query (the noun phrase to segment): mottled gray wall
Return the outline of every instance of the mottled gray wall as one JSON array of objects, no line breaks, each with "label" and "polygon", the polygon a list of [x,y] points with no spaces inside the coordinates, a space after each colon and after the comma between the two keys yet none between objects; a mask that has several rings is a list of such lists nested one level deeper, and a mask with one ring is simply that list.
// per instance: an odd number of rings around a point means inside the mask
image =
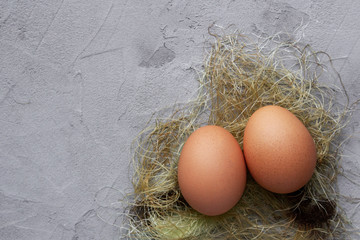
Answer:
[{"label": "mottled gray wall", "polygon": [[[118,235],[117,229],[101,221],[96,215],[100,205],[94,201],[95,193],[105,186],[112,186],[120,191],[130,187],[128,172],[131,141],[142,128],[153,112],[178,102],[183,102],[192,98],[196,92],[196,73],[193,69],[200,68],[205,55],[204,42],[209,39],[208,28],[214,21],[221,26],[227,26],[231,24],[249,34],[270,34],[280,31],[292,32],[301,25],[306,27],[298,33],[303,35],[302,42],[311,44],[314,49],[327,51],[334,59],[334,64],[342,76],[352,100],[359,98],[360,56],[360,1],[355,0],[321,1],[266,1],[262,0],[228,1],[187,0],[183,1],[167,0],[148,1],[130,0],[0,0],[0,214],[0,239],[116,239]],[[360,148],[359,114],[355,113],[350,131],[354,136],[345,148],[344,168],[359,172]],[[360,198],[360,189],[340,178],[340,192]],[[356,225],[360,225],[360,212],[345,204]],[[116,212],[110,212],[103,215],[115,217]]]}]

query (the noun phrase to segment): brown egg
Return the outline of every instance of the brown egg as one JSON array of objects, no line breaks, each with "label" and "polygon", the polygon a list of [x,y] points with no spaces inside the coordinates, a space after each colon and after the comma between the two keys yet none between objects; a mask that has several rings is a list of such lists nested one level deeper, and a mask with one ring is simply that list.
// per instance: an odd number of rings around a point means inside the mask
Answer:
[{"label": "brown egg", "polygon": [[224,213],[231,209],[239,200],[244,192],[246,181],[246,168],[245,163],[241,149],[237,141],[230,132],[219,126],[204,126],[192,133],[185,143],[181,152],[178,165],[178,180],[181,192],[185,199],[191,207],[203,214],[211,216],[219,215]]},{"label": "brown egg", "polygon": [[317,156],[314,142],[308,130],[298,118],[286,109],[278,106],[267,106],[259,109],[251,116],[245,128],[243,144],[244,153],[247,166],[252,176],[258,184],[270,191],[277,193],[288,193],[296,191],[305,185],[311,178],[315,169]]}]

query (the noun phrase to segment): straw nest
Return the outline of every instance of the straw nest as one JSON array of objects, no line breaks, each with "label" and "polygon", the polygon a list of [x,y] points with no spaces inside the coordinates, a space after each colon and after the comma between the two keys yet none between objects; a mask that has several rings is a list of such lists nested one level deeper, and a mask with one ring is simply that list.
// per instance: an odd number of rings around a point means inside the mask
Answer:
[{"label": "straw nest", "polygon": [[[175,106],[168,117],[159,114],[137,138],[134,147],[133,167],[135,172],[133,178],[133,191],[128,201],[125,223],[127,229],[125,237],[131,239],[348,239],[347,229],[350,225],[338,204],[339,196],[336,184],[340,166],[342,140],[341,131],[346,125],[351,108],[347,94],[339,77],[339,88],[321,85],[319,79],[331,71],[332,61],[326,53],[313,51],[309,46],[294,42],[280,42],[274,37],[255,42],[239,33],[222,36],[212,34],[215,40],[210,49],[199,82],[198,96],[187,104]],[[221,216],[211,217],[200,214],[191,208],[182,197],[177,181],[177,163],[183,144],[191,133],[202,125],[212,124],[221,126],[230,131],[242,147],[244,129],[249,118],[257,109],[266,105],[279,105],[289,110],[300,119],[307,128],[315,141],[317,150],[317,166],[312,178],[307,185],[295,193],[282,195],[269,192],[260,187],[249,174],[245,191],[241,199],[234,208]],[[339,105],[336,97],[340,92],[345,103]],[[319,57],[325,57],[327,65],[321,62]]]}]

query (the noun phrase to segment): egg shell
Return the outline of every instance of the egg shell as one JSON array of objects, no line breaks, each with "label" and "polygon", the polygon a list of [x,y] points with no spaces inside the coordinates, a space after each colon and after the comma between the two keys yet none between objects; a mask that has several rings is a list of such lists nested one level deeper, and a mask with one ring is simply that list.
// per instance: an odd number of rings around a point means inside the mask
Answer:
[{"label": "egg shell", "polygon": [[316,164],[317,155],[314,141],[306,127],[296,116],[286,109],[278,106],[267,106],[259,109],[252,115],[247,123],[244,134],[243,145],[245,160],[250,173],[257,183],[268,190],[277,193],[288,193],[296,191],[305,185],[312,177]]},{"label": "egg shell", "polygon": [[206,215],[213,216],[222,214],[234,207],[241,197],[244,191],[246,183],[246,167],[242,151],[237,141],[230,132],[221,127],[209,125],[199,128],[189,136],[182,149],[178,164],[178,181],[181,192],[183,196],[190,206],[199,212]]}]

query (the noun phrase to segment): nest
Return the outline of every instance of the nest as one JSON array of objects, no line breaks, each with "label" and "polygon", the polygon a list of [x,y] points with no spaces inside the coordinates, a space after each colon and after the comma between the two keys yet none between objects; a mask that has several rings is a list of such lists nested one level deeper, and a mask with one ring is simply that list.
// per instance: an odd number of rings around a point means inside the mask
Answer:
[{"label": "nest", "polygon": [[[186,104],[174,106],[170,115],[158,114],[135,141],[133,164],[134,169],[132,197],[126,212],[126,237],[130,239],[342,239],[348,238],[347,229],[350,225],[339,205],[339,196],[336,183],[340,168],[341,148],[344,139],[341,135],[341,130],[346,126],[351,108],[348,97],[339,77],[340,88],[328,85],[322,85],[319,80],[332,68],[331,60],[326,53],[313,51],[310,46],[294,42],[282,42],[273,37],[255,42],[239,33],[222,36],[214,34],[215,40],[210,49],[199,83],[198,95],[194,100]],[[277,105],[287,109],[299,118],[308,129],[316,144],[317,152],[317,165],[311,181],[298,191],[290,194],[276,194],[263,189],[248,175],[246,188],[242,197],[235,207],[223,215],[211,217],[200,214],[191,208],[182,197],[177,181],[177,164],[183,144],[192,132],[201,126],[210,124],[220,126],[229,130],[242,147],[244,129],[249,118],[256,110],[265,105]],[[345,103],[339,104],[335,98],[340,92]],[[320,60],[320,56],[327,57],[327,64],[323,64]]]}]

